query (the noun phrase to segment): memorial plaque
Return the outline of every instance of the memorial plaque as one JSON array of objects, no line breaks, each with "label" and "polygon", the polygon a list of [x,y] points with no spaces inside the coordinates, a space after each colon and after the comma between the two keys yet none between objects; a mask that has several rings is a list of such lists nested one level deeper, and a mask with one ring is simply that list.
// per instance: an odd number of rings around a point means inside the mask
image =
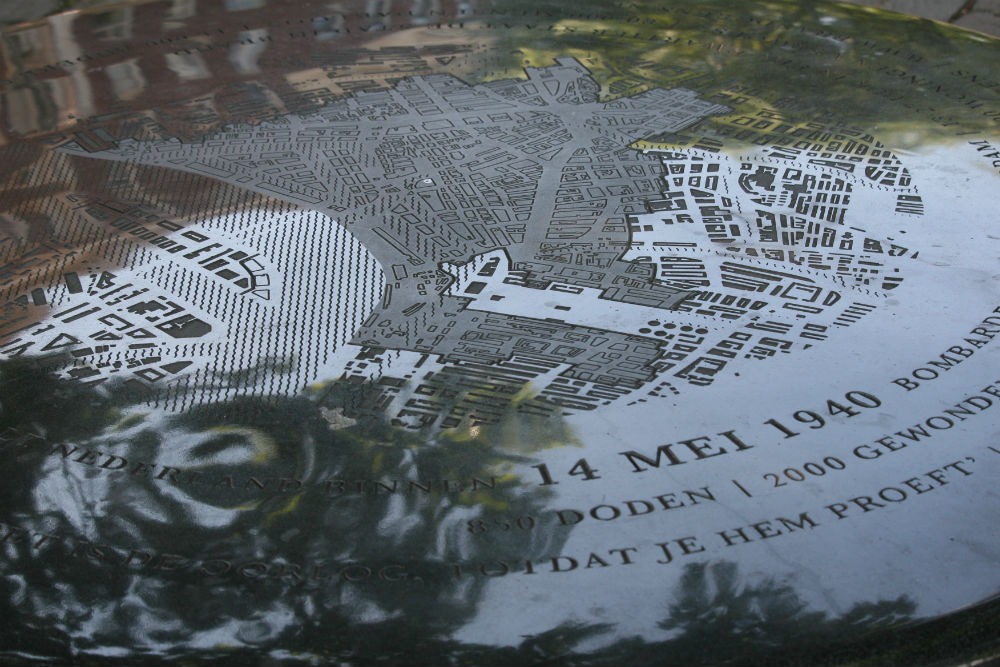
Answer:
[{"label": "memorial plaque", "polygon": [[174,0],[70,12],[5,30],[2,41],[0,406],[2,662],[108,664],[901,664],[973,661],[995,655],[1000,582],[997,475],[1000,470],[1000,231],[994,196],[1000,183],[1000,45],[990,37],[900,15],[823,2],[425,0],[316,2]]}]

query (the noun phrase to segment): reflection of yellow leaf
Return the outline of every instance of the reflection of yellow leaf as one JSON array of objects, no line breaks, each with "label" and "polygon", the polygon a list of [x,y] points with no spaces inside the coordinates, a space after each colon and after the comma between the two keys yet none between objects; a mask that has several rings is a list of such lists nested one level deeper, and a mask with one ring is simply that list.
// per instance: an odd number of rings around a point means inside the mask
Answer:
[{"label": "reflection of yellow leaf", "polygon": [[451,428],[447,429],[443,432],[448,439],[455,442],[467,442],[477,439],[480,435],[480,427],[474,423],[471,414],[465,414],[459,424]]},{"label": "reflection of yellow leaf", "polygon": [[145,421],[148,416],[148,413],[134,413],[122,419],[113,429],[115,431],[123,431],[133,427],[134,426]]},{"label": "reflection of yellow leaf", "polygon": [[499,482],[500,486],[516,486],[519,482],[520,476],[514,473],[516,464],[509,461],[505,461],[494,465],[492,476]]},{"label": "reflection of yellow leaf", "polygon": [[268,524],[272,523],[276,518],[282,515],[291,513],[297,509],[301,499],[301,494],[292,497],[283,507],[268,514],[267,517]]},{"label": "reflection of yellow leaf", "polygon": [[458,494],[458,503],[467,506],[476,506],[497,512],[507,512],[511,507],[511,503],[505,500],[500,497],[479,491],[474,492],[468,491]]},{"label": "reflection of yellow leaf", "polygon": [[330,430],[341,430],[358,424],[356,420],[345,415],[342,408],[331,409],[327,408],[320,408],[320,414],[327,423]]},{"label": "reflection of yellow leaf", "polygon": [[218,426],[207,429],[211,432],[242,435],[251,447],[253,452],[252,462],[262,464],[276,457],[278,453],[278,448],[273,438],[261,430],[253,428],[229,426]]},{"label": "reflection of yellow leaf", "polygon": [[248,511],[256,509],[260,505],[259,501],[255,501],[247,503],[230,507],[229,509],[240,511]]},{"label": "reflection of yellow leaf", "polygon": [[526,382],[511,400],[511,404],[515,406],[524,401],[532,398],[539,394],[537,390],[536,390],[531,382]]}]

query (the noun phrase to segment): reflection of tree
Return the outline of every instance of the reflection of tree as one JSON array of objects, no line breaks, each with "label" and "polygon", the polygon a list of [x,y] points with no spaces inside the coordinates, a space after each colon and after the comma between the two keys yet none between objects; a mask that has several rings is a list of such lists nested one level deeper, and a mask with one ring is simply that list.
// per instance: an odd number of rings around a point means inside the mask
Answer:
[{"label": "reflection of tree", "polygon": [[741,586],[736,563],[724,562],[712,566],[702,563],[688,566],[683,573],[676,602],[670,606],[670,617],[660,623],[660,627],[670,630],[680,630],[685,641],[697,646],[709,647],[715,642],[737,638],[743,642],[771,645],[781,645],[804,627],[812,626],[823,619],[823,613],[805,613],[805,605],[790,586],[769,581],[757,586]]},{"label": "reflection of tree", "polygon": [[[968,131],[993,129],[997,124],[982,112],[993,94],[970,83],[990,75],[990,69],[1000,42],[986,43],[971,34],[943,24],[819,0],[761,2],[757,0],[677,0],[656,5],[579,0],[568,12],[563,0],[498,0],[492,4],[495,14],[510,17],[511,28],[501,34],[509,53],[503,66],[491,61],[486,76],[516,76],[523,65],[545,66],[555,57],[576,56],[588,65],[602,86],[602,93],[616,97],[632,95],[647,87],[689,86],[707,94],[743,85],[742,95],[719,100],[741,113],[776,107],[794,121],[822,119],[843,127],[878,128],[882,138],[917,143],[952,136],[936,117]],[[712,119],[701,125],[703,131],[712,135]],[[545,21],[518,19],[523,16],[546,16]],[[983,56],[971,55],[981,48]]]},{"label": "reflection of tree", "polygon": [[831,618],[824,613],[810,610],[791,585],[770,580],[752,581],[740,575],[736,564],[724,561],[713,564],[701,563],[686,565],[668,607],[669,615],[658,625],[674,633],[670,639],[652,642],[636,636],[593,651],[579,651],[579,645],[610,630],[610,626],[565,624],[527,639],[515,648],[466,647],[456,653],[470,663],[486,665],[759,665],[928,664],[957,663],[960,656],[969,658],[994,652],[1000,644],[994,633],[1000,614],[1000,602],[944,619],[913,623],[912,616],[915,606],[909,598],[857,603],[842,615]]},{"label": "reflection of tree", "polygon": [[[668,609],[670,614],[658,625],[675,633],[669,640],[650,643],[638,638],[624,640],[587,657],[587,664],[733,665],[933,664],[942,660],[952,661],[996,646],[995,625],[1000,613],[1000,604],[994,603],[962,616],[914,624],[915,603],[904,595],[894,600],[856,603],[842,615],[830,618],[825,612],[811,610],[790,584],[768,579],[753,581],[741,576],[735,563],[723,561],[712,564],[698,563],[686,565]],[[967,644],[956,643],[956,636],[963,636]]]},{"label": "reflection of tree", "polygon": [[[558,552],[566,531],[550,531],[540,522],[534,529],[494,531],[481,536],[468,530],[468,522],[538,515],[546,490],[522,484],[509,470],[521,454],[508,454],[499,445],[515,431],[503,424],[418,433],[389,425],[369,414],[365,422],[353,422],[331,405],[337,392],[324,392],[324,407],[312,396],[237,400],[198,406],[177,417],[143,412],[118,389],[100,393],[61,381],[24,363],[0,366],[0,423],[5,455],[0,462],[4,536],[12,524],[28,530],[9,537],[0,567],[6,576],[2,591],[3,643],[10,652],[21,642],[35,654],[65,656],[113,647],[120,651],[149,651],[175,657],[240,656],[240,652],[212,648],[220,643],[251,648],[257,656],[296,650],[333,661],[411,663],[416,651],[432,654],[461,647],[445,638],[472,617],[489,579],[474,572],[480,562],[534,558]],[[115,473],[72,462],[86,448],[129,461],[131,467]],[[164,464],[180,468],[174,482],[155,478]],[[152,475],[132,475],[132,463],[158,464]],[[79,448],[70,458],[50,451],[60,445]],[[548,444],[564,427],[556,426],[542,438]],[[472,564],[458,578],[451,563]],[[42,533],[54,536],[38,546],[34,543]],[[431,490],[406,486],[413,479]],[[279,479],[294,480],[277,491]],[[185,481],[197,472],[198,483]],[[473,489],[472,478],[485,482]]]},{"label": "reflection of tree", "polygon": [[[723,561],[715,563],[693,563],[685,567],[668,608],[669,614],[658,626],[674,633],[670,639],[652,643],[636,638],[621,641],[592,655],[595,664],[610,664],[711,665],[840,664],[849,658],[879,656],[883,642],[911,618],[916,604],[904,597],[892,601],[860,602],[840,617],[830,618],[823,612],[810,610],[792,586],[772,579],[753,581],[741,576],[735,563]],[[862,647],[858,653],[843,653],[844,648]]]},{"label": "reflection of tree", "polygon": [[896,600],[857,604],[841,617],[829,619],[824,612],[810,611],[791,585],[768,579],[758,583],[741,582],[736,563],[721,562],[713,565],[703,563],[688,565],[684,570],[674,604],[669,606],[670,616],[659,624],[663,629],[680,631],[677,638],[668,642],[670,658],[678,663],[720,664],[736,660],[741,663],[769,664],[777,654],[790,655],[815,653],[819,646],[824,651],[856,636],[900,624],[911,617],[916,605],[904,596]]},{"label": "reflection of tree", "polygon": [[[638,637],[586,651],[580,647],[606,635],[611,626],[562,623],[509,647],[466,644],[453,638],[486,593],[485,577],[456,578],[449,563],[536,557],[558,552],[562,542],[548,529],[475,538],[464,528],[468,519],[537,514],[544,497],[499,474],[496,489],[453,493],[328,495],[322,479],[466,479],[505,470],[511,456],[500,450],[505,424],[421,433],[393,427],[375,419],[352,424],[330,402],[370,389],[340,386],[323,394],[324,408],[312,397],[245,399],[202,406],[175,418],[142,412],[115,388],[99,393],[62,381],[23,362],[0,366],[0,505],[3,509],[0,562],[0,655],[15,665],[19,652],[69,662],[100,655],[102,664],[188,660],[204,664],[256,663],[281,656],[288,665],[315,659],[346,664],[836,664],[868,658],[881,663],[925,662],[962,654],[993,639],[997,604],[971,618],[907,626],[915,606],[907,599],[859,603],[837,618],[809,609],[789,583],[744,578],[733,563],[687,565],[659,626],[673,634],[657,643]],[[96,470],[48,453],[58,444],[88,447],[136,461],[160,462],[201,473],[206,480],[290,477],[312,483],[286,493],[266,493],[239,483],[195,486]],[[274,574],[321,563],[329,573],[348,563],[407,575],[398,581],[304,581]],[[267,576],[245,577],[199,573],[199,567],[222,560],[269,568]],[[197,560],[194,566],[162,559],[166,553]],[[139,551],[130,565],[122,562],[130,549]],[[9,525],[21,526],[33,534],[12,533]],[[145,553],[161,559],[144,564]]]}]

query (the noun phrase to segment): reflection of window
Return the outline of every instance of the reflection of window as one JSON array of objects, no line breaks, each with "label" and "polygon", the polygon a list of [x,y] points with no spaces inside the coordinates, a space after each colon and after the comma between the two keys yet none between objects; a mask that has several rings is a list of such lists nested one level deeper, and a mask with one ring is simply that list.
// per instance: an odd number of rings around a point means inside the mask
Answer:
[{"label": "reflection of window", "polygon": [[176,20],[189,18],[195,15],[196,9],[196,0],[173,0],[167,11],[167,18]]},{"label": "reflection of window", "polygon": [[435,16],[440,16],[441,12],[439,0],[412,0],[412,7],[410,11],[412,15],[414,24],[425,24],[431,22]]},{"label": "reflection of window", "polygon": [[35,30],[27,30],[15,33],[9,35],[9,47],[14,56],[19,59],[24,58],[30,58],[41,45],[37,29]]},{"label": "reflection of window", "polygon": [[48,98],[52,100],[53,110],[56,116],[55,120],[57,124],[60,124],[73,116],[76,111],[76,93],[71,78],[67,76],[47,80],[44,82],[47,95]]},{"label": "reflection of window", "polygon": [[268,45],[264,40],[268,34],[267,28],[247,31],[241,32],[239,36],[240,41],[232,45],[229,52],[229,60],[236,72],[243,74],[250,74],[258,72],[257,61]]},{"label": "reflection of window", "polygon": [[124,39],[132,36],[132,25],[133,11],[131,7],[125,7],[93,15],[93,35],[103,39]]},{"label": "reflection of window", "polygon": [[202,57],[199,53],[169,53],[165,55],[166,63],[169,69],[173,72],[183,81],[201,79],[209,77],[210,73]]},{"label": "reflection of window", "polygon": [[236,11],[259,8],[264,6],[266,4],[266,0],[225,0],[224,6],[227,11]]},{"label": "reflection of window", "polygon": [[331,16],[315,17],[312,22],[312,26],[316,40],[326,40],[338,37],[342,34],[344,20],[342,15],[339,14]]},{"label": "reflection of window", "polygon": [[391,4],[390,0],[367,0],[365,7],[367,22],[369,29],[385,29],[388,25],[391,9]]},{"label": "reflection of window", "polygon": [[8,106],[8,120],[11,130],[19,134],[27,134],[41,130],[40,122],[41,116],[36,101],[36,92],[29,88],[23,87],[7,90],[5,95]]},{"label": "reflection of window", "polygon": [[12,32],[7,35],[9,51],[12,57],[18,60],[26,67],[47,64],[58,59],[50,37],[48,26]]},{"label": "reflection of window", "polygon": [[146,83],[136,59],[134,58],[126,61],[106,66],[105,71],[111,82],[113,92],[118,99],[124,100],[134,98],[145,88]]}]

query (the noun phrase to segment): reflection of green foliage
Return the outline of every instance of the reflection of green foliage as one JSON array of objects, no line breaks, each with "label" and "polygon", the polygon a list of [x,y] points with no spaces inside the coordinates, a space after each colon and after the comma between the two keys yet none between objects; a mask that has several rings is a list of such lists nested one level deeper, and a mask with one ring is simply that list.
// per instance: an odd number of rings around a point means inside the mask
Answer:
[{"label": "reflection of green foliage", "polygon": [[[667,640],[624,639],[598,649],[582,650],[583,643],[606,638],[611,626],[563,623],[508,647],[473,645],[452,638],[487,592],[483,579],[454,579],[448,562],[546,555],[560,550],[549,529],[499,541],[471,539],[462,526],[467,518],[537,513],[544,497],[510,481],[489,492],[493,500],[459,494],[325,496],[320,484],[282,495],[168,484],[140,478],[124,479],[67,465],[47,452],[51,444],[74,442],[137,460],[156,461],[187,453],[183,464],[211,478],[280,475],[304,479],[451,476],[489,475],[490,466],[503,465],[510,455],[496,447],[490,429],[437,431],[434,437],[377,422],[349,424],[322,411],[314,397],[247,399],[204,405],[174,418],[135,412],[124,394],[86,390],[19,362],[0,365],[3,522],[62,537],[59,546],[36,552],[26,540],[10,540],[0,561],[0,651],[6,664],[17,664],[16,650],[51,657],[53,663],[110,664],[193,662],[200,664],[257,663],[281,650],[288,665],[318,659],[349,664],[841,664],[865,661],[880,664],[918,664],[973,654],[994,644],[1000,603],[920,625],[908,624],[915,608],[907,598],[858,603],[836,618],[810,609],[788,582],[746,580],[732,563],[687,565],[659,626],[673,634]],[[410,576],[405,582],[303,583],[276,578],[241,582],[182,570],[129,568],[109,558],[72,555],[73,547],[90,542],[97,546],[272,564],[332,563],[400,564]],[[133,654],[127,658],[96,657],[109,646]],[[209,637],[225,637],[232,645],[204,646]]]},{"label": "reflection of green foliage", "polygon": [[[602,86],[602,96],[630,96],[650,87],[688,86],[711,96],[729,90],[739,92],[717,98],[740,114],[779,107],[794,122],[813,120],[867,129],[895,143],[914,144],[949,135],[942,122],[969,132],[996,130],[998,85],[993,66],[1000,55],[1000,40],[991,40],[942,24],[859,7],[817,1],[679,0],[669,3],[609,3],[593,0],[574,2],[570,11],[559,0],[503,0],[493,3],[497,13],[510,18],[493,20],[511,26],[499,34],[508,60],[479,74],[488,78],[518,75],[521,67],[550,65],[555,57],[575,56],[591,69]],[[711,134],[711,120],[703,128]]]},{"label": "reflection of green foliage", "polygon": [[[219,657],[239,661],[240,651],[221,648],[202,652],[183,648],[215,634],[263,655],[279,650],[367,664],[377,656],[412,656],[420,646],[442,650],[444,638],[472,618],[488,579],[471,573],[459,580],[451,564],[538,557],[558,551],[568,532],[538,528],[483,536],[468,531],[469,520],[538,515],[548,490],[521,483],[508,469],[520,456],[501,449],[514,432],[501,421],[487,428],[416,432],[389,424],[373,415],[352,422],[308,395],[207,403],[175,416],[137,409],[132,398],[114,388],[99,392],[59,379],[27,363],[0,364],[0,422],[6,454],[0,466],[7,482],[0,491],[4,522],[59,537],[38,550],[26,539],[12,539],[0,569],[9,578],[0,590],[6,652],[24,641],[37,654],[66,657],[111,646],[132,651],[150,650],[174,658]],[[61,444],[183,470],[177,483],[83,466],[50,451]],[[197,563],[265,563],[269,575],[250,579],[199,572]],[[395,580],[344,581],[335,574],[350,563],[376,571],[388,567]],[[157,560],[139,561],[171,553],[183,558],[183,566],[157,569]],[[279,478],[303,482],[279,492],[274,486]],[[375,485],[372,480],[400,484],[397,494]],[[407,489],[406,479],[429,485],[430,491]],[[463,485],[460,492],[441,488],[444,479]],[[342,387],[334,392],[369,392],[371,387]],[[330,579],[307,578],[315,565]],[[123,562],[131,549],[141,552],[130,565]],[[363,491],[351,488],[355,480],[367,480]],[[469,483],[474,477],[487,483],[474,490]],[[553,426],[544,441],[565,428]],[[18,586],[25,586],[34,593],[25,598]],[[184,481],[197,472],[198,483]]]},{"label": "reflection of green foliage", "polygon": [[[562,419],[554,419],[534,411],[522,411],[521,407],[536,396],[530,381],[518,386],[492,387],[477,387],[474,392],[459,386],[439,397],[435,408],[436,416],[463,414],[461,421],[454,427],[440,429],[427,427],[419,428],[423,439],[435,442],[469,442],[476,446],[492,447],[511,453],[530,454],[545,449],[580,443],[569,427]],[[392,396],[376,383],[355,383],[339,380],[318,384],[310,388],[321,405],[338,410],[369,428],[381,421],[383,409]],[[491,414],[479,413],[474,406],[482,401],[492,406]],[[408,382],[401,388],[401,394],[410,395],[416,383]],[[499,420],[494,414],[497,406],[504,406]],[[446,376],[440,376],[435,382],[439,382]]]}]

